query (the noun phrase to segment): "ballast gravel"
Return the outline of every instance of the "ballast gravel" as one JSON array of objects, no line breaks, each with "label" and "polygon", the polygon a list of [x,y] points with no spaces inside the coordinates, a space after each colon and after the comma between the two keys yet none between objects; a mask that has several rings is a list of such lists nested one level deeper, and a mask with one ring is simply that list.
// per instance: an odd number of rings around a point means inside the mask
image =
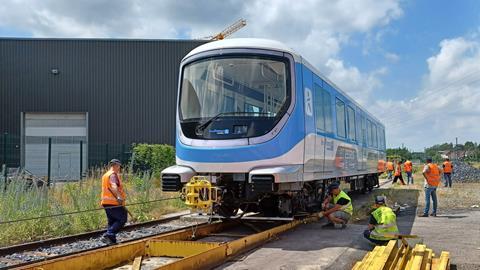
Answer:
[{"label": "ballast gravel", "polygon": [[[102,242],[102,237],[94,237],[87,240],[83,240],[56,246],[42,247],[35,250],[32,250],[19,253],[13,253],[0,258],[0,268],[10,267],[17,264],[25,263],[29,263],[45,259],[50,257],[68,254],[106,246],[108,245]],[[120,232],[117,236],[117,241],[120,243],[129,240],[133,240],[178,229],[191,227],[196,225],[198,222],[179,220],[175,220],[169,222],[148,227],[143,227],[135,230]]]}]

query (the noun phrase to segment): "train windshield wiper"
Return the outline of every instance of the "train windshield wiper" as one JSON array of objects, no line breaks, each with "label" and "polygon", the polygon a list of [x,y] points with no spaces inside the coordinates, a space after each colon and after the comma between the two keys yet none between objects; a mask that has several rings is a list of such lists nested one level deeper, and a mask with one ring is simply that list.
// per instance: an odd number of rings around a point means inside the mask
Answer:
[{"label": "train windshield wiper", "polygon": [[195,131],[197,135],[201,135],[202,134],[204,129],[210,125],[210,124],[221,116],[226,115],[238,115],[245,114],[250,115],[248,114],[265,115],[270,115],[273,113],[254,112],[222,112],[215,115],[204,122],[200,124],[196,127]]}]

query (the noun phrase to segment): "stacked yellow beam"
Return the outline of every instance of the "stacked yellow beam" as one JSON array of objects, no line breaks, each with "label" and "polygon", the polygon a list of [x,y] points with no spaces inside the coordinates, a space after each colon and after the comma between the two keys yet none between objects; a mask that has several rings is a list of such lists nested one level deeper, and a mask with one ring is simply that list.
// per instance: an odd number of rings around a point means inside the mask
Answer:
[{"label": "stacked yellow beam", "polygon": [[410,247],[405,241],[400,242],[400,248],[397,240],[392,240],[385,246],[377,246],[372,251],[367,253],[362,260],[357,262],[351,270],[435,270],[450,270],[450,263],[449,252],[442,252],[439,258],[435,258],[435,255],[432,250],[421,244],[417,244],[414,248]]}]

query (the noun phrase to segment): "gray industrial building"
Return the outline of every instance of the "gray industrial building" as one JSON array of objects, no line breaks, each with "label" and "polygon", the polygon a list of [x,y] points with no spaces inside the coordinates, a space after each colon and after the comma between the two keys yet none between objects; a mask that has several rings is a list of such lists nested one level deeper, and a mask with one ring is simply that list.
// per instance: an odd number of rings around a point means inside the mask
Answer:
[{"label": "gray industrial building", "polygon": [[37,176],[46,175],[48,138],[52,139],[51,162],[52,177],[71,179],[78,178],[80,166],[101,164],[113,157],[126,158],[125,153],[132,143],[161,143],[174,145],[175,125],[175,106],[179,63],[188,52],[207,41],[177,40],[74,39],[18,39],[2,38],[0,42],[0,132],[9,134],[0,139],[2,163],[6,162],[9,167],[24,167]]}]

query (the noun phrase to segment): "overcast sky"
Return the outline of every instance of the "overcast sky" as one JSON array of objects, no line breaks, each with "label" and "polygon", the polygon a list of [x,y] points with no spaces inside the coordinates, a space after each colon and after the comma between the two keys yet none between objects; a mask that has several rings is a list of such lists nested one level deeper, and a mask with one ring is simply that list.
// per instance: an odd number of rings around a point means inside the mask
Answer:
[{"label": "overcast sky", "polygon": [[262,0],[244,1],[220,0],[216,1],[142,0],[85,0],[81,1],[57,0],[2,0],[0,7],[0,36],[17,37],[70,37],[131,38],[201,38],[218,32],[239,18],[247,19],[247,26],[235,34],[234,37],[254,37],[275,39],[285,43],[302,55],[333,81],[383,121],[386,125],[387,147],[397,147],[402,144],[411,149],[420,150],[429,145],[445,142],[454,142],[457,136],[460,143],[469,140],[480,141],[480,2],[473,0],[456,1],[446,0],[415,1],[407,0],[376,0],[302,1]]}]

